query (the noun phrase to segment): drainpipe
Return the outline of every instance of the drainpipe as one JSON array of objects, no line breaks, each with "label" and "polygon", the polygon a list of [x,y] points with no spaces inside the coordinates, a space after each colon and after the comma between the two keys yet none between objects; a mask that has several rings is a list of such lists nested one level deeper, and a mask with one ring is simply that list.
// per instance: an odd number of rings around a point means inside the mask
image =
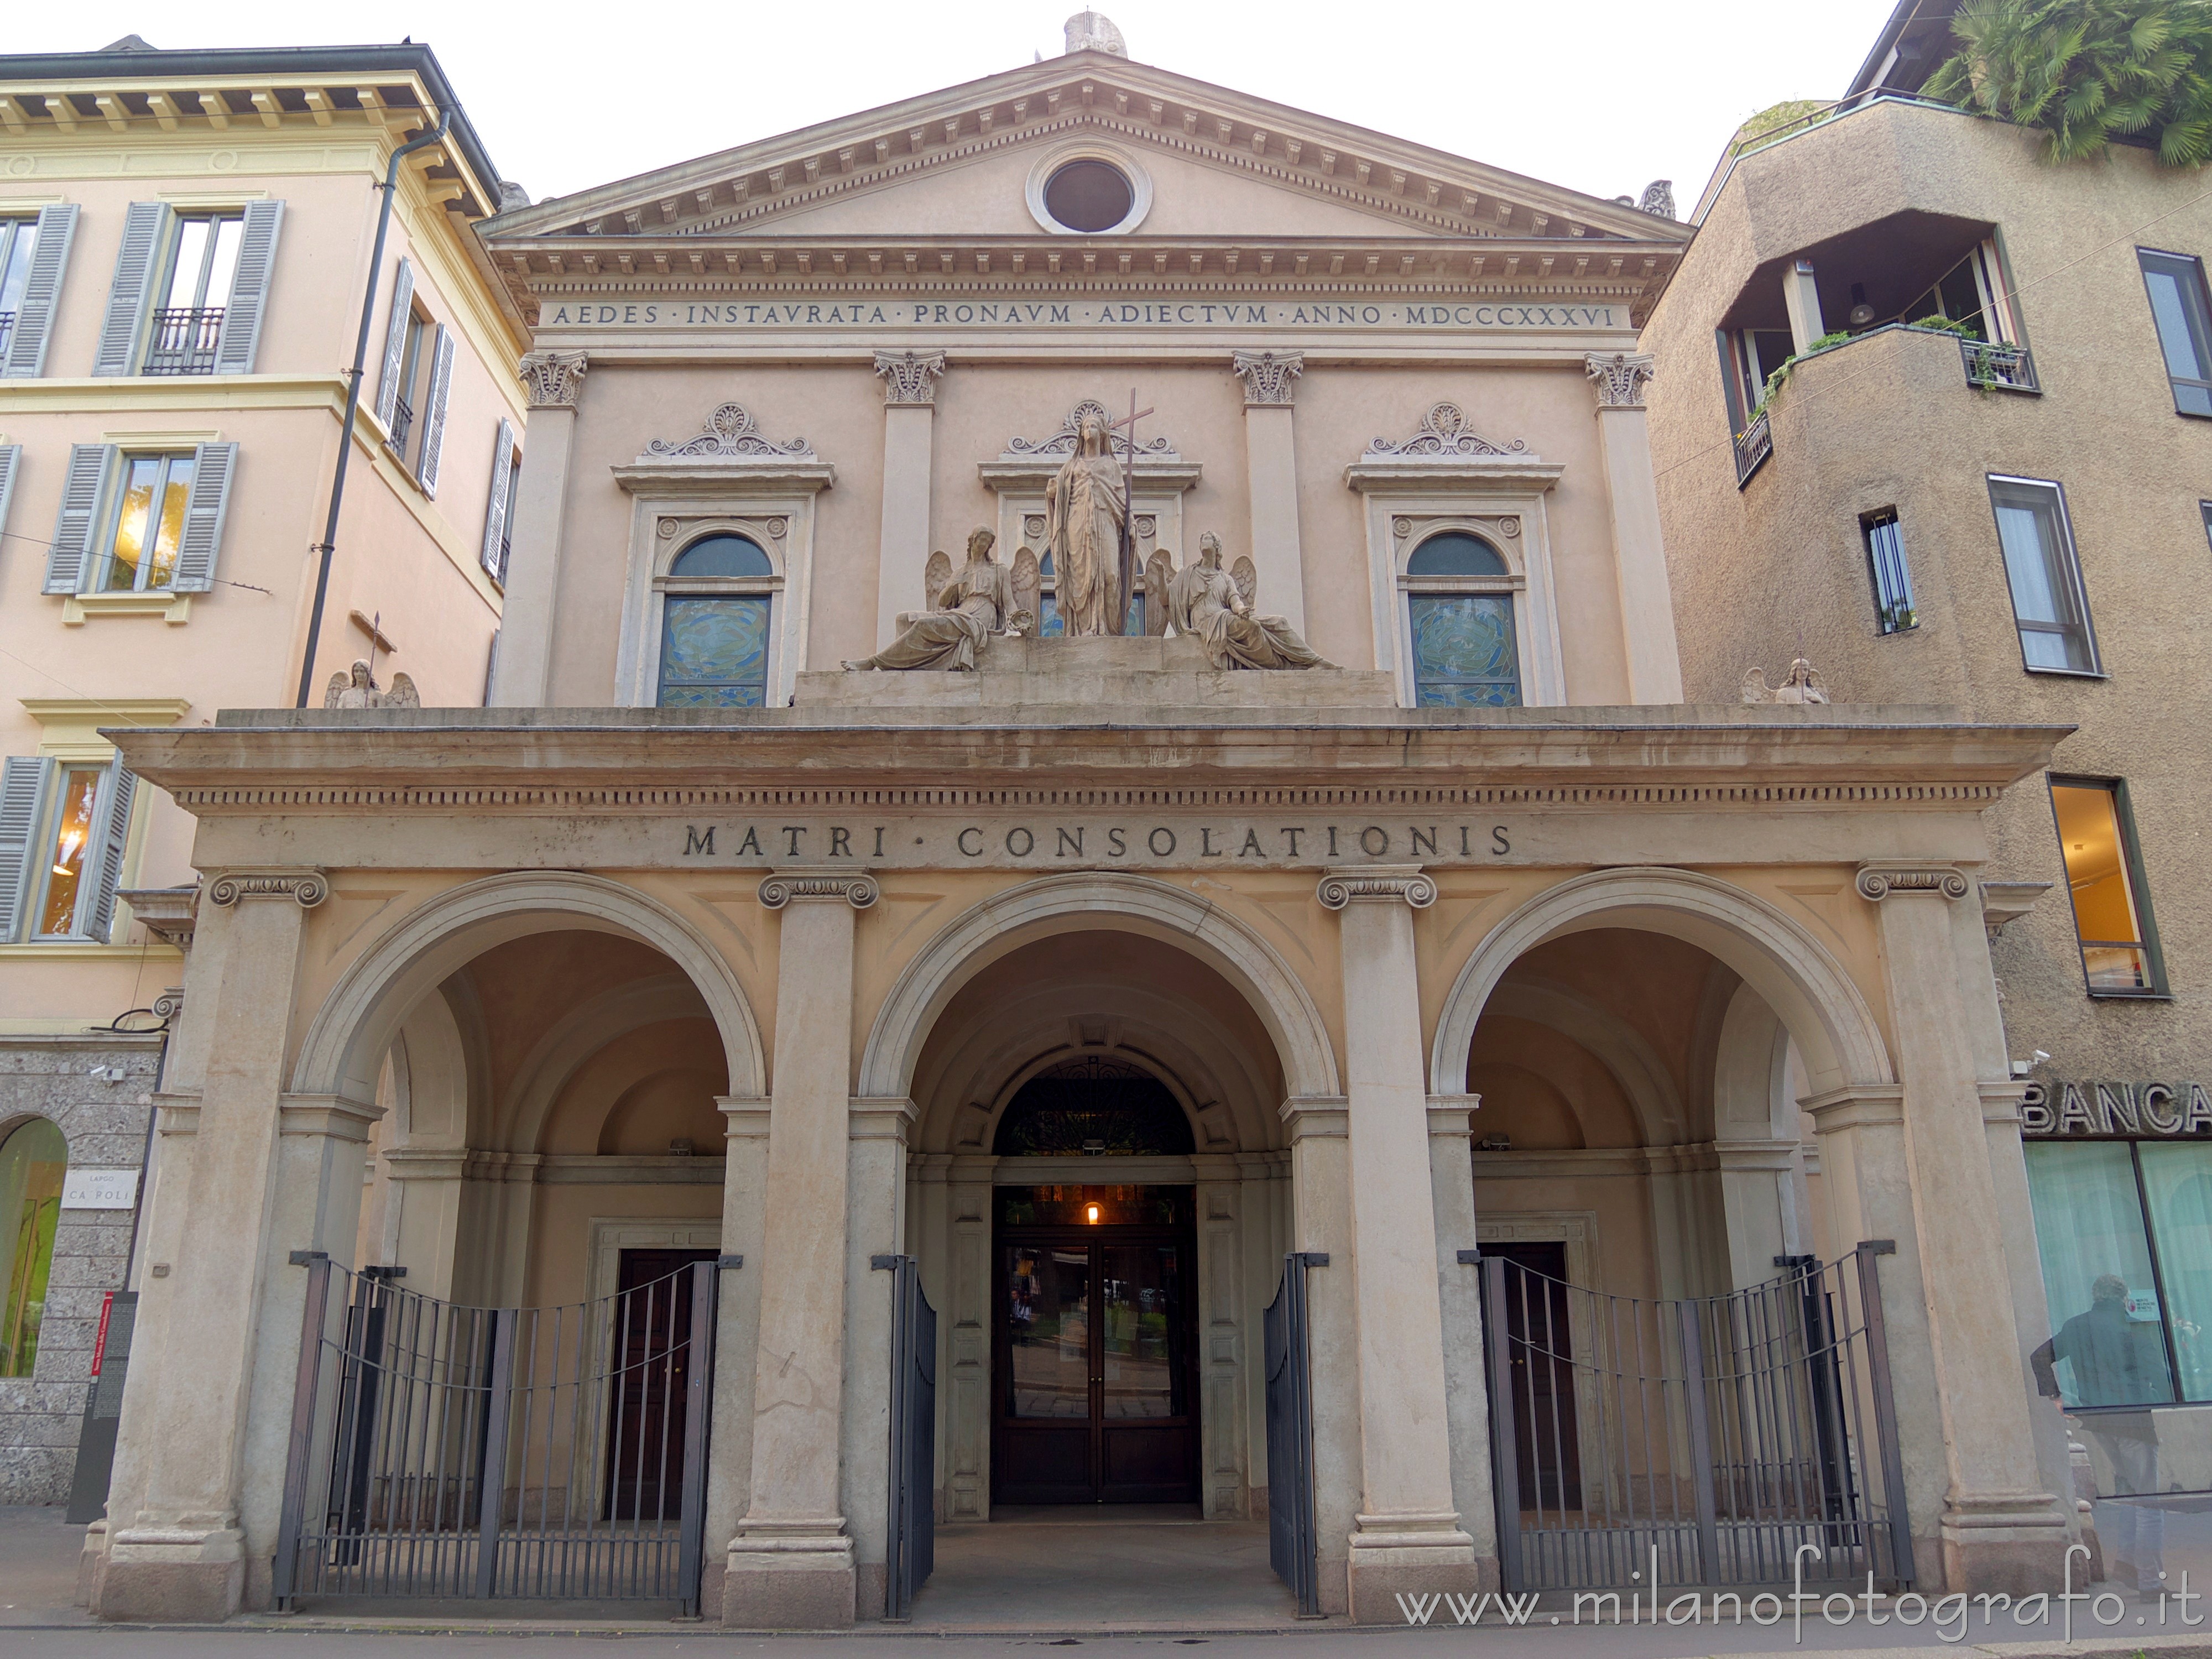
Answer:
[{"label": "drainpipe", "polygon": [[424,132],[395,149],[389,161],[361,319],[343,419],[341,444],[332,482],[325,537],[318,547],[319,564],[295,708],[308,708],[315,668],[317,643],[325,610],[353,434],[359,405],[382,255],[386,245],[400,163],[407,155],[441,142],[450,127],[451,110],[441,113],[435,130]]}]

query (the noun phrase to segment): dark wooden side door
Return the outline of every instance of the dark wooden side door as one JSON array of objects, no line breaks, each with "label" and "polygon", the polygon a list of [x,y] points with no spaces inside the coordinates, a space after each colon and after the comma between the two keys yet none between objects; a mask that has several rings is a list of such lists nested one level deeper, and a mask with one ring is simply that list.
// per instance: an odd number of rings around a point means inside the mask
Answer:
[{"label": "dark wooden side door", "polygon": [[1009,1504],[1195,1502],[1199,1497],[1199,1425],[1195,1383],[1194,1240],[1180,1230],[1111,1226],[1000,1230],[995,1268],[994,1502]]},{"label": "dark wooden side door", "polygon": [[1564,1243],[1556,1241],[1485,1243],[1482,1253],[1504,1256],[1537,1277],[1508,1272],[1506,1319],[1519,1496],[1523,1510],[1579,1510],[1583,1506]]},{"label": "dark wooden side door", "polygon": [[696,1249],[625,1249],[620,1252],[615,1318],[614,1369],[607,1388],[606,1516],[610,1519],[678,1522],[680,1518],[688,1380],[693,1357],[690,1338],[690,1277],[671,1277],[692,1262],[716,1261],[716,1251]]}]

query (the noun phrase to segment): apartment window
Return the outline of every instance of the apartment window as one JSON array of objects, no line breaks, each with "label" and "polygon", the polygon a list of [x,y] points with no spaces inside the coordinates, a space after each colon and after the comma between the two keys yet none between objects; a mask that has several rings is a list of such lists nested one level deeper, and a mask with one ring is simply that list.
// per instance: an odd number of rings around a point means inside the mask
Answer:
[{"label": "apartment window", "polygon": [[1401,585],[1405,593],[1415,707],[1513,707],[1522,702],[1514,599],[1515,580],[1503,555],[1488,540],[1469,532],[1447,530],[1423,539],[1407,558]]},{"label": "apartment window", "polygon": [[148,375],[206,374],[215,372],[217,346],[239,261],[245,226],[243,214],[201,214],[176,220],[167,278],[162,286],[152,315],[152,330],[142,371]]},{"label": "apartment window", "polygon": [[520,475],[521,453],[513,422],[502,417],[497,429],[479,562],[493,580],[504,586],[511,548],[514,504]]},{"label": "apartment window", "polygon": [[107,940],[126,843],[136,778],[118,764],[16,756],[0,765],[0,944],[54,940]]},{"label": "apartment window", "polygon": [[34,218],[0,218],[0,361],[4,361],[9,353],[29,280],[38,240],[38,221]]},{"label": "apartment window", "polygon": [[401,373],[395,398],[390,438],[391,447],[404,462],[409,459],[410,441],[417,436],[416,413],[422,405],[423,383],[435,337],[433,324],[421,311],[411,311],[405,320]]},{"label": "apartment window", "polygon": [[452,332],[434,322],[415,300],[415,282],[410,263],[404,258],[398,263],[376,408],[387,432],[389,447],[428,495],[435,494],[455,345]]},{"label": "apartment window", "polygon": [[2207,536],[2209,544],[2212,544],[2212,501],[2200,501],[2200,512]]},{"label": "apartment window", "polygon": [[170,588],[174,579],[193,478],[194,458],[191,453],[124,456],[116,514],[106,554],[105,573],[93,586],[103,592],[155,591]]},{"label": "apartment window", "polygon": [[2123,784],[2111,780],[2052,778],[2050,788],[2087,989],[2093,996],[2159,994],[2163,988],[2141,865]]},{"label": "apartment window", "polygon": [[2061,487],[2053,482],[1992,476],[1990,479],[1990,495],[2025,665],[2030,672],[2095,674],[2100,671],[2074,540]]},{"label": "apartment window", "polygon": [[773,564],[761,547],[745,536],[718,532],[696,540],[679,553],[659,583],[664,609],[657,703],[663,707],[757,708],[765,706],[775,577]]},{"label": "apartment window", "polygon": [[1861,523],[1869,562],[1878,631],[1887,635],[1916,628],[1918,623],[1898,514],[1893,507],[1862,517]]},{"label": "apartment window", "polygon": [[210,591],[239,447],[235,442],[215,442],[174,453],[133,453],[106,445],[72,445],[42,592],[63,595],[144,592],[196,593]]},{"label": "apartment window", "polygon": [[67,1145],[58,1127],[48,1119],[31,1118],[0,1140],[0,1377],[28,1378],[34,1371],[68,1160]]},{"label": "apartment window", "polygon": [[2202,262],[2194,257],[2138,249],[2138,258],[2144,277],[2153,315],[2178,413],[2212,417],[2212,307],[2209,307]]},{"label": "apartment window", "polygon": [[252,374],[274,268],[284,204],[261,198],[234,210],[180,216],[162,201],[132,203],[126,210],[116,268],[94,355],[93,373],[100,376]]}]

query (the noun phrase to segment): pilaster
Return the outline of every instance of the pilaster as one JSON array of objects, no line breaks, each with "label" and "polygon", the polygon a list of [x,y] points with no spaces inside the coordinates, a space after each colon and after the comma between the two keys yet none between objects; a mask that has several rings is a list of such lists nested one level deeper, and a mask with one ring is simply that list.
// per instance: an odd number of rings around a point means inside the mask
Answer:
[{"label": "pilaster", "polygon": [[1295,384],[1304,371],[1304,356],[1298,351],[1237,351],[1231,364],[1243,386],[1252,558],[1259,578],[1260,609],[1285,617],[1293,628],[1304,631],[1302,548],[1297,509],[1297,484],[1293,420]]},{"label": "pilaster", "polygon": [[946,358],[943,351],[878,350],[873,356],[874,372],[884,380],[885,410],[881,530],[879,546],[877,650],[887,646],[898,635],[897,614],[933,608],[936,596],[926,592],[926,569],[931,550],[933,492],[932,483],[935,382],[945,372]]},{"label": "pilaster", "polygon": [[1589,354],[1584,367],[1598,393],[1597,422],[1607,476],[1630,701],[1638,704],[1680,703],[1683,699],[1679,645],[1675,632],[1644,396],[1656,360],[1647,354]]},{"label": "pilaster", "polygon": [[1449,1455],[1449,1425],[1425,1075],[1412,912],[1435,902],[1436,884],[1414,865],[1330,869],[1316,893],[1323,907],[1340,913],[1353,1282],[1356,1307],[1361,1499],[1349,1544],[1348,1608],[1355,1623],[1401,1621],[1397,1595],[1474,1589],[1477,1580],[1474,1541],[1460,1527]]},{"label": "pilaster", "polygon": [[854,1097],[848,1103],[848,1194],[846,1352],[854,1358],[844,1369],[843,1428],[843,1503],[854,1546],[857,1617],[880,1620],[886,1608],[891,1376],[895,1275],[872,1267],[875,1256],[903,1253],[905,1233],[905,1169],[908,1145],[918,1113],[911,1099]]},{"label": "pilaster", "polygon": [[495,707],[542,707],[548,702],[567,496],[574,444],[576,404],[589,359],[583,350],[530,352],[521,360],[521,377],[528,395],[529,417],[523,466],[513,507],[501,629],[489,702]]},{"label": "pilaster", "polygon": [[760,1323],[763,1218],[769,1187],[769,1152],[772,1103],[766,1099],[730,1097],[718,1099],[716,1106],[725,1119],[725,1182],[720,1237],[724,1268],[720,1276],[716,1346],[703,1557],[702,1614],[716,1618],[721,1607],[720,1582],[730,1542],[750,1502],[757,1363]]},{"label": "pilaster", "polygon": [[1474,1544],[1482,1587],[1493,1589],[1499,1584],[1480,1276],[1478,1268],[1460,1261],[1460,1251],[1478,1249],[1471,1155],[1474,1115],[1480,1106],[1480,1095],[1430,1096],[1427,1112],[1431,1190],[1437,1238],[1437,1265],[1443,1324],[1453,1503]]}]

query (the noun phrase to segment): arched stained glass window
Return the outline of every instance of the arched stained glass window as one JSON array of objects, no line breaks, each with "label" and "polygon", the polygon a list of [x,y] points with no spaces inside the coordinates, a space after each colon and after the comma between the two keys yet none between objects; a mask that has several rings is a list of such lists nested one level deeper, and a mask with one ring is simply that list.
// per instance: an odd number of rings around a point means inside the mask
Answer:
[{"label": "arched stained glass window", "polygon": [[683,549],[659,584],[663,595],[663,623],[657,703],[664,707],[763,707],[766,702],[774,598],[769,587],[775,574],[773,562],[757,544],[740,535],[724,533],[705,537]]},{"label": "arched stained glass window", "polygon": [[1423,540],[1408,558],[1405,574],[1414,702],[1419,707],[1515,707],[1522,701],[1511,568],[1493,544],[1469,532],[1447,531]]},{"label": "arched stained glass window", "polygon": [[14,1130],[0,1145],[0,1377],[30,1377],[35,1365],[68,1158],[66,1143],[58,1127],[46,1119],[33,1119]]}]

